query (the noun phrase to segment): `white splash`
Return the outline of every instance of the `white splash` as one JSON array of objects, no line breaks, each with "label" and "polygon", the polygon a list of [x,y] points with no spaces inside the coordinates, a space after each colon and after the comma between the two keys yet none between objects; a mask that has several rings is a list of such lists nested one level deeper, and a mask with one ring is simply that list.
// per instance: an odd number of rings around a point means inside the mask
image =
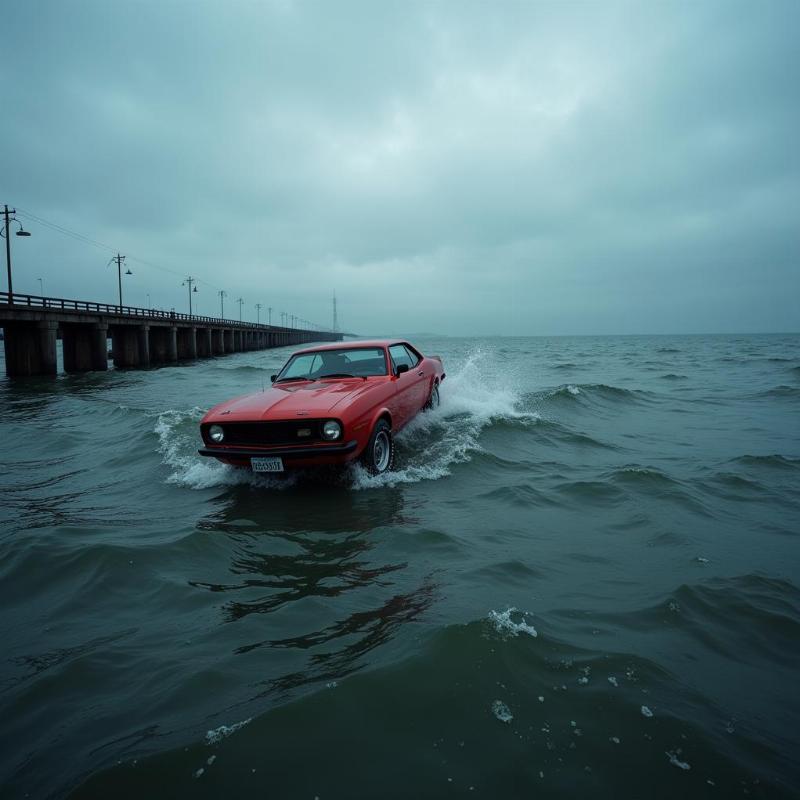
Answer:
[{"label": "white splash", "polygon": [[[504,611],[498,612],[493,610],[489,612],[488,618],[493,625],[496,632],[504,636],[510,636],[517,637],[521,632],[534,637],[538,637],[538,631],[524,620],[528,613],[519,611],[515,607],[511,607]],[[517,619],[512,618],[513,614]]]},{"label": "white splash", "polygon": [[576,386],[572,385],[567,385],[567,390],[571,395],[576,396],[580,394],[581,393],[580,389]]},{"label": "white splash", "polygon": [[513,719],[513,715],[507,705],[500,700],[495,700],[492,704],[492,711],[495,717],[500,721],[506,724],[510,723]]},{"label": "white splash", "polygon": [[263,475],[255,474],[246,469],[238,469],[221,463],[212,458],[200,456],[197,451],[202,444],[199,432],[199,423],[205,411],[198,407],[184,410],[168,410],[157,414],[154,430],[159,440],[158,452],[162,454],[162,462],[173,470],[166,482],[197,490],[221,486],[230,486],[244,484],[273,489],[287,488],[295,483],[291,475],[285,480],[276,480]]},{"label": "white splash", "polygon": [[[352,465],[345,475],[354,490],[371,489],[438,479],[448,476],[455,465],[469,461],[475,453],[481,451],[480,437],[483,430],[496,421],[505,420],[523,425],[536,424],[540,418],[537,412],[523,411],[520,393],[512,386],[512,377],[493,375],[494,356],[477,348],[467,355],[463,362],[448,365],[447,378],[441,388],[441,406],[436,410],[418,414],[396,437],[397,453],[395,470],[380,476],[372,476],[359,465]],[[157,417],[154,427],[163,464],[171,469],[167,482],[197,490],[222,486],[249,485],[260,488],[277,489],[292,488],[302,477],[302,472],[293,472],[279,478],[251,473],[249,469],[232,467],[199,455],[197,451],[202,444],[199,433],[199,423],[205,412],[201,407],[180,410],[172,409],[149,415]]]},{"label": "white splash", "polygon": [[671,751],[666,751],[665,754],[669,758],[669,763],[683,770],[690,770],[691,766],[686,762],[679,759],[678,756],[681,752],[680,749],[675,752]]},{"label": "white splash", "polygon": [[252,718],[247,719],[233,724],[229,726],[222,725],[215,729],[207,731],[205,741],[207,745],[213,745],[228,737],[251,722]]},{"label": "white splash", "polygon": [[648,718],[652,718],[654,715],[652,711],[648,706],[642,704],[641,709],[641,713],[644,717]]},{"label": "white splash", "polygon": [[493,357],[479,348],[469,353],[461,364],[449,365],[447,377],[440,390],[441,404],[437,410],[419,414],[396,436],[397,454],[397,468],[380,476],[371,476],[358,465],[352,468],[354,489],[367,489],[439,479],[448,476],[455,465],[469,461],[474,453],[481,451],[480,438],[483,429],[502,419],[522,425],[535,424],[540,420],[539,413],[523,411],[520,393],[512,385],[509,376],[492,376]]}]

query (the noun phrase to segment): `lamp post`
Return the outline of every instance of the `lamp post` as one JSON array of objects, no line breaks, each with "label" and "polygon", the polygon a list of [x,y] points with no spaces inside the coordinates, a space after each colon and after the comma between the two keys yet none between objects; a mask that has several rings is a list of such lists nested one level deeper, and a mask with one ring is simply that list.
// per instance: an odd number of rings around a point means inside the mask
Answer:
[{"label": "lamp post", "polygon": [[224,319],[224,299],[227,295],[227,292],[224,290],[220,290],[218,293],[220,297],[221,309],[221,319]]},{"label": "lamp post", "polygon": [[[122,309],[122,272],[121,268],[124,262],[126,257],[118,254],[110,259],[107,266],[112,263],[116,263],[118,270],[118,286],[119,304],[120,312]],[[124,274],[129,275],[134,274],[127,268]]]},{"label": "lamp post", "polygon": [[40,277],[36,279],[39,281],[40,285],[40,294],[43,298],[44,294],[43,285],[43,279]]},{"label": "lamp post", "polygon": [[3,229],[0,233],[6,240],[6,253],[7,267],[8,289],[8,303],[13,305],[13,296],[12,273],[11,261],[10,238],[10,222],[16,222],[20,229],[16,232],[17,236],[29,237],[31,234],[24,230],[23,226],[16,218],[12,216],[16,213],[16,209],[9,209],[8,205],[4,205],[4,225]]},{"label": "lamp post", "polygon": [[255,307],[257,311],[257,324],[260,324],[260,311],[262,307],[262,303],[256,303]]},{"label": "lamp post", "polygon": [[268,325],[272,326],[271,325],[271,321],[272,307],[268,307]]},{"label": "lamp post", "polygon": [[181,284],[188,287],[189,299],[189,317],[192,318],[192,292],[197,293],[197,287],[192,285],[197,282],[193,277],[189,276]]},{"label": "lamp post", "polygon": [[243,297],[242,299],[241,297],[236,301],[239,305],[239,320],[241,323],[242,319],[242,307],[244,303]]},{"label": "lamp post", "polygon": [[152,310],[151,305],[151,298],[149,293],[146,293],[147,302],[148,306],[148,311]]}]

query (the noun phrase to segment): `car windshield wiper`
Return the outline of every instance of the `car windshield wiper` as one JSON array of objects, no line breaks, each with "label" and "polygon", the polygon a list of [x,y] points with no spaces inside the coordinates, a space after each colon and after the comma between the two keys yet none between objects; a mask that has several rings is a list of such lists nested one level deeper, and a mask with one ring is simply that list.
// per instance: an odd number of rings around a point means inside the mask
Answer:
[{"label": "car windshield wiper", "polygon": [[275,383],[299,381],[303,381],[305,380],[312,381],[316,380],[307,376],[296,376],[294,377],[290,377],[280,378],[275,381]]},{"label": "car windshield wiper", "polygon": [[319,376],[321,378],[351,378],[357,376],[347,373],[331,373]]}]

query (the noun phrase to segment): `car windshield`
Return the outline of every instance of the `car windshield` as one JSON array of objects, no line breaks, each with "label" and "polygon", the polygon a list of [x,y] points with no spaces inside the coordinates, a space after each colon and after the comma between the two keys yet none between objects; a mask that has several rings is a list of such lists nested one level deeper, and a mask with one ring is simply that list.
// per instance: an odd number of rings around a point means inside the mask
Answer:
[{"label": "car windshield", "polygon": [[338,377],[365,377],[387,375],[387,370],[384,349],[377,347],[369,348],[345,348],[329,349],[302,353],[292,356],[277,377],[276,382],[299,380],[315,380]]}]

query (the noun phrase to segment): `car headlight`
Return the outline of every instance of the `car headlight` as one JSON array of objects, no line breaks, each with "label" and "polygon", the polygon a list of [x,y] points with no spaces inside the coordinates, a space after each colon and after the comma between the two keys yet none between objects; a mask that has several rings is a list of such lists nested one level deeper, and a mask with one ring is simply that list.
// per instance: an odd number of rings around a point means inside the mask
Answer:
[{"label": "car headlight", "polygon": [[342,430],[342,426],[336,421],[330,420],[325,422],[322,428],[322,435],[325,440],[334,440],[340,437]]},{"label": "car headlight", "polygon": [[212,442],[217,443],[221,443],[224,439],[224,431],[222,427],[218,425],[212,425],[208,431],[208,435]]}]

